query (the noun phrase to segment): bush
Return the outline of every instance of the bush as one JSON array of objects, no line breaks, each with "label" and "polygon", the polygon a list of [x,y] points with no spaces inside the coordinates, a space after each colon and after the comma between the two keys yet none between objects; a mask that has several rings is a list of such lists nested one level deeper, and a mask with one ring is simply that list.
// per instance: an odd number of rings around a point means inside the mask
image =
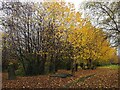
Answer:
[{"label": "bush", "polygon": [[17,70],[15,72],[17,76],[24,76],[25,74],[24,70],[21,64],[19,64],[19,66]]}]

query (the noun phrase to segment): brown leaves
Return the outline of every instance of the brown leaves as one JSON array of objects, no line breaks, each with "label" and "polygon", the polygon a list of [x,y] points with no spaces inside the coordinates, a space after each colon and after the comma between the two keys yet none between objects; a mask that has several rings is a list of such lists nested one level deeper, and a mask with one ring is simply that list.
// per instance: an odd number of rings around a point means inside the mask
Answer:
[{"label": "brown leaves", "polygon": [[[75,77],[60,78],[58,77],[51,77],[48,75],[44,75],[24,77],[19,77],[18,75],[17,80],[7,80],[7,74],[5,73],[3,73],[3,80],[2,84],[3,88],[62,88],[67,85],[69,85],[69,88],[102,88],[100,87],[105,88],[117,88],[118,86],[118,71],[114,69],[113,70],[111,69],[105,69],[99,68],[95,70],[79,70],[79,71],[75,73]],[[69,83],[75,82],[74,81],[86,76],[93,75],[91,74],[95,74],[94,76],[86,78],[86,79],[83,80],[85,81],[80,81],[76,83],[72,84]],[[58,73],[70,73],[69,71],[63,70],[59,70]]]}]

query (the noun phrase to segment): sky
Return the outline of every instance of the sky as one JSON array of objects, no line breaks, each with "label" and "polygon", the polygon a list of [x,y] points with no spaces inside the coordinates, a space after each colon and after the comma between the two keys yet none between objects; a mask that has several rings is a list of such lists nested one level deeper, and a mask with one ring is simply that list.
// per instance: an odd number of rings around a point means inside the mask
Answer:
[{"label": "sky", "polygon": [[76,9],[78,10],[79,6],[79,4],[83,2],[84,1],[86,0],[65,0],[66,2],[70,2],[74,3]]},{"label": "sky", "polygon": [[[74,3],[76,10],[78,10],[79,6],[80,3],[84,1],[87,1],[85,0],[63,0],[66,2],[70,2]],[[18,1],[27,2],[40,2],[44,0],[20,0]],[[3,0],[4,1],[17,1],[15,0]],[[53,1],[51,0],[45,0],[48,1]],[[57,0],[60,1],[62,0]],[[0,1],[3,1],[1,0]]]},{"label": "sky", "polygon": [[[70,2],[74,3],[76,10],[80,9],[79,8],[79,4],[80,4],[85,1],[97,1],[101,2],[105,1],[103,2],[107,1],[109,0],[63,0],[64,1],[66,2]],[[45,0],[43,0],[20,0],[18,1],[27,2],[40,2]],[[17,1],[15,0],[0,0],[1,1]],[[120,0],[110,0],[108,1],[120,1]],[[52,0],[46,0],[47,1],[54,1]],[[58,0],[58,1],[62,1],[62,0]]]}]

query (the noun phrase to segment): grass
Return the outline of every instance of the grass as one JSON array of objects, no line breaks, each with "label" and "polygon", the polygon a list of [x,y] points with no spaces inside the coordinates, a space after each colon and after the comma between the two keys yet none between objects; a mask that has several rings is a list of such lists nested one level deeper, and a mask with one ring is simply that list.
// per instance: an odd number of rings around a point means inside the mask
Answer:
[{"label": "grass", "polygon": [[112,69],[116,69],[120,68],[120,66],[118,65],[107,65],[105,66],[101,66],[98,68],[107,68]]}]

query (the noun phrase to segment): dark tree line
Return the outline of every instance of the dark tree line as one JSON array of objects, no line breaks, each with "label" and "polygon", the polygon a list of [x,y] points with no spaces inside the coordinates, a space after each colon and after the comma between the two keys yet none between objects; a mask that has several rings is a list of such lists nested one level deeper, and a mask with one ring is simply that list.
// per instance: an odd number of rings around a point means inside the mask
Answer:
[{"label": "dark tree line", "polygon": [[[3,1],[2,5],[2,9],[4,13],[5,16],[1,18],[2,20],[2,24],[4,28],[3,47],[3,58],[2,56],[3,62],[3,69],[6,69],[9,63],[12,62],[19,64],[20,65],[17,65],[22,67],[25,74],[26,75],[31,75],[44,74],[47,72],[54,72],[54,73],[60,68],[66,63],[69,67],[68,69],[71,69],[71,65],[72,46],[68,43],[70,42],[65,42],[61,41],[61,38],[63,37],[57,36],[56,35],[57,31],[57,27],[54,23],[54,18],[52,18],[46,21],[45,18],[48,14],[45,9],[45,8],[42,3],[39,3],[38,6],[40,8],[35,9],[35,3],[30,3],[12,2],[8,2],[4,3]],[[63,60],[64,59],[65,60],[66,59],[65,63]]]}]

